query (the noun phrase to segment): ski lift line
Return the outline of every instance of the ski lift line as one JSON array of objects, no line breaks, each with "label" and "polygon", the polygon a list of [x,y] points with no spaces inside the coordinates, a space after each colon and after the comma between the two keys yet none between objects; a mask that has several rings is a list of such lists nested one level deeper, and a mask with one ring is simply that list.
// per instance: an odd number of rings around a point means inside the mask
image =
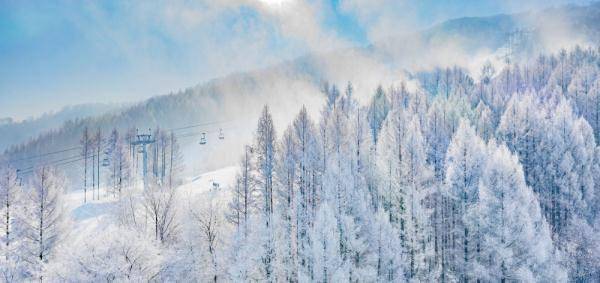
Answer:
[{"label": "ski lift line", "polygon": [[45,153],[16,159],[8,160],[9,164],[10,163],[29,160],[47,156],[70,151],[81,149],[81,146],[77,146],[73,147],[61,150],[50,152]]},{"label": "ski lift line", "polygon": [[80,159],[78,159],[66,161],[54,164],[49,164],[39,165],[34,168],[32,168],[28,170],[23,171],[19,171],[19,174],[22,175],[26,174],[33,173],[36,169],[46,167],[57,167],[69,164],[72,164],[80,161],[84,159],[82,158]]},{"label": "ski lift line", "polygon": [[[73,156],[61,159],[50,161],[43,164],[36,165],[30,166],[26,168],[19,168],[19,173],[24,172],[31,171],[35,168],[37,167],[48,166],[56,166],[56,165],[61,163],[62,162],[72,162],[84,160],[85,158],[80,155],[76,155],[78,156]],[[94,156],[95,155],[89,155],[87,158]]]},{"label": "ski lift line", "polygon": [[212,130],[210,131],[196,132],[188,133],[177,135],[175,136],[178,138],[180,138],[189,137],[202,135],[204,132],[204,134],[213,133],[217,133],[220,131],[216,130]]},{"label": "ski lift line", "polygon": [[[50,163],[43,164],[41,165],[31,166],[25,169],[26,170],[19,169],[19,174],[25,174],[33,172],[35,168],[37,168],[47,166],[60,166],[70,164],[81,161],[85,159],[84,157],[80,157],[80,158],[69,160],[70,159],[61,160]],[[89,155],[88,158],[92,157],[94,155]]]},{"label": "ski lift line", "polygon": [[174,132],[176,131],[193,128],[218,124],[224,124],[233,122],[240,121],[252,118],[257,118],[254,116],[244,116],[246,117],[242,117],[234,119],[215,121],[202,123],[185,126],[175,128],[167,129]]},{"label": "ski lift line", "polygon": [[[56,163],[59,163],[64,161],[71,160],[75,158],[81,158],[82,161],[83,159],[84,158],[80,156],[82,155],[74,155],[76,156],[72,156],[60,159],[49,161],[45,163],[41,164],[33,165],[26,168],[20,169],[23,171],[25,171],[36,167],[43,166],[47,166],[52,165]],[[90,156],[92,156],[91,154]]]},{"label": "ski lift line", "polygon": [[209,122],[197,124],[175,128],[168,129],[172,131],[177,131],[187,129],[205,126],[207,126],[215,124],[223,124],[236,121],[239,120],[243,120],[241,119],[234,119],[230,120],[226,120]]},{"label": "ski lift line", "polygon": [[[77,162],[81,161],[85,158],[80,158],[78,159],[66,161],[60,163],[54,164],[48,164],[40,165],[36,167],[37,168],[45,166],[50,166],[57,167],[66,165],[73,164]],[[32,168],[31,169],[23,171],[19,171],[20,176],[21,175],[33,173],[35,168]]]},{"label": "ski lift line", "polygon": [[52,164],[56,162],[60,162],[62,161],[69,160],[71,159],[80,157],[80,155],[76,155],[78,156],[73,156],[61,159],[55,160],[50,161],[42,164],[40,165],[33,165],[26,168],[20,169],[23,170],[27,170],[35,167],[36,166],[43,166],[47,164]]},{"label": "ski lift line", "polygon": [[[72,147],[71,147],[55,151],[48,152],[35,155],[28,156],[26,157],[7,160],[8,163],[13,163],[15,162],[31,160],[56,154],[72,151],[77,150],[82,148],[82,146],[74,146]],[[178,128],[173,128],[169,130],[174,131],[190,128],[197,127],[205,125],[209,125],[221,123],[225,123],[233,121],[237,121],[235,120],[228,120],[226,121],[217,121],[209,122],[201,124],[192,125]]]},{"label": "ski lift line", "polygon": [[175,136],[178,138],[183,138],[187,137],[196,136],[202,135],[202,133],[207,133],[205,134],[212,133],[219,133],[219,134],[223,131],[221,130],[226,130],[236,128],[232,126],[233,127],[222,128],[205,131],[197,132],[184,133],[176,134]]},{"label": "ski lift line", "polygon": [[[74,146],[72,147],[63,149],[55,151],[43,153],[26,157],[9,160],[5,161],[8,163],[12,163],[22,161],[31,160],[48,156],[61,153],[82,149],[82,146]],[[240,121],[246,118],[238,118],[240,119],[235,119],[209,122],[197,124],[174,128],[168,129],[174,132],[176,131],[193,128],[210,125],[222,123],[223,124],[231,122]],[[196,136],[202,133],[197,133]],[[180,136],[183,137],[188,137],[186,136]],[[222,128],[225,129],[227,128]]]}]

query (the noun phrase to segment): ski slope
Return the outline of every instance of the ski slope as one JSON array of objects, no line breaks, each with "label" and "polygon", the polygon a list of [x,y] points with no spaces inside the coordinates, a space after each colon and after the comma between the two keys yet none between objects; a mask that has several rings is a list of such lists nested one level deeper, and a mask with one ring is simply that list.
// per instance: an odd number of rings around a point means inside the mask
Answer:
[{"label": "ski slope", "polygon": [[[87,195],[87,202],[84,203],[84,193],[82,189],[65,194],[64,199],[66,211],[70,216],[73,229],[70,236],[71,244],[75,244],[113,224],[118,208],[118,197],[107,192],[106,188],[101,188],[100,199],[96,199],[92,200],[92,192],[88,190]],[[179,198],[189,205],[191,201],[215,198],[218,202],[223,204],[227,203],[235,178],[237,166],[231,166],[213,171],[204,173],[198,176],[188,179],[184,184],[177,188]],[[142,193],[141,188],[137,188],[132,195],[134,197],[141,197]]]}]

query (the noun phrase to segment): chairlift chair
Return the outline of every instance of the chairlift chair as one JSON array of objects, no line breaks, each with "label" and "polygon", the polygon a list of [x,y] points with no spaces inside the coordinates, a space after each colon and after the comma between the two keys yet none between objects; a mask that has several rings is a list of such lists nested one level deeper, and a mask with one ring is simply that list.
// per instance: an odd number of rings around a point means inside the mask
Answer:
[{"label": "chairlift chair", "polygon": [[219,134],[218,138],[221,140],[224,140],[225,136],[224,138],[224,134],[222,128],[219,129]]},{"label": "chairlift chair", "polygon": [[199,144],[204,145],[207,143],[206,137],[206,133],[203,132],[201,137],[200,140]]},{"label": "chairlift chair", "polygon": [[109,159],[105,157],[102,162],[102,166],[104,167],[108,167],[110,164],[110,163]]}]

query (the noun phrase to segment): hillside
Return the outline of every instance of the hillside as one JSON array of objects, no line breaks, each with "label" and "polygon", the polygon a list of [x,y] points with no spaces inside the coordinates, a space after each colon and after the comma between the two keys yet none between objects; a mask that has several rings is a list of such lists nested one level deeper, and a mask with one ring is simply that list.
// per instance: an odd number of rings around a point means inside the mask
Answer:
[{"label": "hillside", "polygon": [[31,117],[22,121],[15,121],[10,118],[0,119],[0,137],[4,137],[0,141],[0,152],[2,152],[10,147],[10,146],[23,143],[53,129],[59,128],[67,121],[99,116],[108,113],[113,113],[125,108],[127,105],[105,104],[95,103],[97,104],[87,104],[68,106],[55,112],[45,113],[37,117]]}]

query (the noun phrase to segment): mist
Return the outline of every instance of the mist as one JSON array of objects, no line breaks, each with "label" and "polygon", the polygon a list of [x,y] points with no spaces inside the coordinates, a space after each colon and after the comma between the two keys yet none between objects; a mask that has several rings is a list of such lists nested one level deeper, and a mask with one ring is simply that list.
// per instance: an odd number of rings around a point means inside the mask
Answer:
[{"label": "mist", "polygon": [[[440,4],[429,1],[414,3],[410,1],[296,1],[229,0],[225,1],[171,1],[163,3],[120,2],[93,3],[89,2],[72,5],[57,3],[24,3],[20,5],[5,3],[4,15],[8,22],[2,26],[8,36],[1,45],[6,51],[1,56],[4,63],[0,68],[0,117],[10,117],[19,120],[57,110],[69,104],[131,102],[189,87],[237,72],[246,72],[272,66],[309,54],[337,53],[336,50],[353,49],[374,45],[392,55],[394,62],[390,63],[389,58],[377,58],[357,52],[351,57],[368,65],[353,74],[330,74],[335,81],[358,81],[359,73],[377,78],[376,71],[394,79],[381,80],[386,84],[395,81],[403,68],[411,70],[440,63],[465,65],[472,64],[471,56],[486,57],[495,50],[463,51],[461,39],[446,39],[439,43],[443,48],[434,54],[426,52],[440,46],[429,46],[414,37],[400,45],[393,43],[393,48],[380,47],[393,38],[397,39],[416,34],[448,19],[466,16],[486,16],[494,14],[522,12],[526,10],[538,11],[552,5],[559,6],[568,1],[528,1],[524,3],[511,1],[458,2],[451,4]],[[546,42],[555,44],[558,40],[571,44],[568,20],[560,17],[545,20],[557,22],[552,25],[545,25]],[[341,69],[333,61],[327,69]],[[378,83],[370,81],[364,91]],[[32,100],[43,103],[27,103]]]}]

